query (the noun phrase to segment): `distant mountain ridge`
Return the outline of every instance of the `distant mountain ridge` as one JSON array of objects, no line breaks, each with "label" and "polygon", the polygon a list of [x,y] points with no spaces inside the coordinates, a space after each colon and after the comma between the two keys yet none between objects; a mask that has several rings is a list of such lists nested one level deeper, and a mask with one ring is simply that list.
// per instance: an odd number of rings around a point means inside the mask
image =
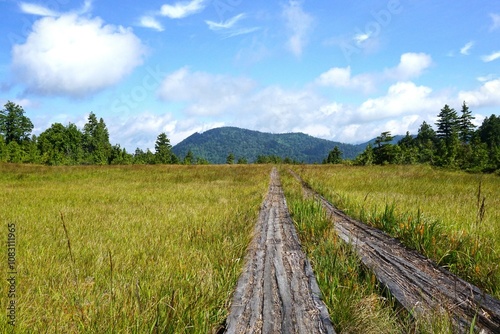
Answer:
[{"label": "distant mountain ridge", "polygon": [[343,159],[353,159],[363,151],[368,143],[356,145],[337,142],[318,138],[302,133],[291,133],[277,134],[267,133],[234,127],[220,127],[200,133],[195,133],[174,146],[172,150],[182,160],[190,150],[195,157],[204,159],[215,164],[225,163],[228,155],[232,153],[236,159],[243,158],[250,162],[255,162],[258,156],[268,156],[273,155],[283,158],[287,157],[300,162],[309,163],[320,163],[327,157],[330,150],[337,146],[343,153]]}]

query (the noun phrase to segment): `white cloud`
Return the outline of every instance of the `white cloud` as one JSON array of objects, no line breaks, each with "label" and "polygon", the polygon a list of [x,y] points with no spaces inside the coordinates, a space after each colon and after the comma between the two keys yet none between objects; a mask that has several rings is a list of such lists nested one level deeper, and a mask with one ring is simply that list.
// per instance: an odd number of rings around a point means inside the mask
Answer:
[{"label": "white cloud", "polygon": [[309,90],[286,90],[278,86],[269,86],[255,93],[248,98],[241,107],[240,116],[238,120],[240,125],[249,124],[254,128],[276,133],[288,132],[292,129],[298,127],[304,128],[310,125],[321,124],[321,120],[316,117],[319,113],[319,109],[325,102],[320,96]]},{"label": "white cloud", "polygon": [[497,75],[491,74],[487,74],[489,75],[481,76],[477,77],[476,79],[480,82],[484,82],[493,80],[496,76]]},{"label": "white cloud", "polygon": [[[350,104],[328,99],[320,94],[317,89],[322,84],[326,86],[341,85],[349,87],[358,85],[357,89],[362,89],[364,75],[375,84],[380,80],[387,80],[387,73],[351,75],[350,67],[331,69],[305,88],[294,90],[273,86],[258,88],[254,82],[248,79],[192,71],[187,68],[182,68],[166,76],[158,92],[159,97],[167,103],[182,109],[183,114],[190,120],[194,117],[205,120],[210,124],[228,125],[275,133],[293,132],[303,132],[313,136],[345,142],[362,142],[373,138],[384,131],[390,131],[394,134],[403,134],[408,130],[415,134],[422,121],[433,122],[436,114],[444,104],[453,99],[446,93],[434,93],[431,88],[406,81],[397,82],[389,87],[385,94],[356,104]],[[421,60],[427,57],[413,57],[402,57],[400,64],[416,64],[418,70],[409,70],[404,66],[397,66],[392,69],[402,76],[414,76],[421,72],[427,62]],[[182,133],[176,124],[175,131],[189,136],[201,123],[188,123]]]},{"label": "white cloud", "polygon": [[244,96],[253,90],[255,84],[252,80],[245,78],[239,78],[221,75],[214,75],[203,72],[193,72],[186,68],[182,68],[166,76],[158,90],[158,94],[161,99],[168,102],[185,102],[190,104],[184,111],[191,115],[216,115],[228,112],[234,112],[236,106],[242,105],[242,100]]},{"label": "white cloud", "polygon": [[164,29],[162,25],[155,17],[151,16],[142,16],[139,20],[139,25],[143,27],[152,29],[160,32],[163,31],[164,31]]},{"label": "white cloud", "polygon": [[371,121],[397,117],[410,114],[418,113],[424,110],[438,110],[442,104],[441,100],[431,96],[432,89],[425,86],[418,86],[411,82],[399,82],[389,87],[386,95],[378,98],[370,99],[362,103],[358,109],[358,117],[360,121],[367,122]]},{"label": "white cloud", "polygon": [[321,86],[347,88],[362,91],[366,93],[373,92],[378,83],[385,80],[405,81],[409,79],[418,77],[422,74],[424,70],[430,67],[432,63],[432,59],[429,55],[422,53],[406,53],[401,55],[399,64],[395,68],[386,69],[383,73],[363,74],[352,76],[351,71],[351,67],[341,68],[335,67],[320,75],[316,82]]},{"label": "white cloud", "polygon": [[238,22],[246,16],[242,13],[222,22],[216,22],[207,20],[204,22],[208,25],[209,29],[223,34],[225,38],[229,38],[254,32],[261,29],[259,27],[235,28]]},{"label": "white cloud", "polygon": [[351,85],[351,69],[349,65],[348,67],[344,68],[340,68],[336,67],[331,69],[324,73],[322,73],[318,79],[318,83],[325,86],[336,86],[345,87]]},{"label": "white cloud", "polygon": [[61,15],[57,12],[40,5],[22,2],[18,5],[20,9],[23,13],[28,14],[40,16],[47,16],[56,17]]},{"label": "white cloud", "polygon": [[495,30],[499,28],[500,28],[500,16],[499,14],[491,13],[490,16],[492,20],[492,24],[490,28],[491,31]]},{"label": "white cloud", "polygon": [[404,81],[413,78],[419,77],[424,71],[432,65],[432,57],[424,53],[406,53],[401,55],[400,59],[400,63],[394,68],[386,70],[385,74],[388,77],[400,81]]},{"label": "white cloud", "polygon": [[27,98],[22,98],[18,99],[16,98],[12,99],[8,99],[0,98],[0,108],[3,109],[4,105],[9,101],[10,101],[22,107],[26,111],[27,108],[36,107],[38,106],[38,102],[35,102]]},{"label": "white cloud", "polygon": [[334,87],[339,87],[353,89],[357,90],[357,89],[361,90],[365,92],[369,92],[374,90],[374,77],[368,74],[365,74],[354,76],[351,75],[351,69],[349,65],[348,67],[344,68],[333,68],[324,73],[320,75],[316,82],[321,86]]},{"label": "white cloud", "polygon": [[482,56],[481,59],[485,62],[490,62],[500,58],[500,51],[496,51],[489,55]]},{"label": "white cloud", "polygon": [[160,114],[156,114],[149,111],[143,111],[135,115],[127,118],[117,117],[106,118],[105,120],[109,130],[111,143],[117,143],[126,148],[129,153],[133,153],[137,147],[143,150],[149,149],[154,152],[155,141],[158,135],[163,132],[166,133],[172,145],[176,145],[182,140],[196,132],[203,132],[213,128],[224,126],[224,122],[205,122],[192,118],[180,120],[170,113]]},{"label": "white cloud", "polygon": [[231,30],[226,33],[226,38],[228,38],[242,35],[252,33],[256,31],[260,30],[260,27],[250,27],[248,28],[244,28]]},{"label": "white cloud", "polygon": [[158,21],[157,16],[162,16],[167,17],[173,19],[180,19],[197,13],[201,11],[205,8],[205,4],[206,0],[193,0],[189,1],[181,1],[177,2],[173,5],[167,4],[162,5],[159,11],[155,11],[154,13],[148,13],[142,16],[138,20],[138,25],[142,27],[149,28],[160,32],[165,30],[164,29],[163,25]]},{"label": "white cloud", "polygon": [[208,25],[209,29],[214,30],[229,29],[233,27],[236,23],[245,17],[245,14],[241,14],[237,15],[225,21],[221,22],[216,22],[207,20],[204,22]]},{"label": "white cloud", "polygon": [[318,137],[345,142],[362,142],[373,138],[384,131],[390,131],[394,134],[403,134],[408,130],[416,132],[419,124],[424,120],[429,121],[442,106],[446,98],[433,94],[430,88],[416,85],[410,82],[401,82],[390,87],[386,95],[374,99],[370,99],[360,105],[348,105],[334,101],[329,101],[312,90],[305,89],[294,91],[275,86],[265,88],[252,95],[250,99],[245,100],[241,108],[240,118],[236,126],[248,127],[262,131],[278,133],[293,131],[299,131]]},{"label": "white cloud", "polygon": [[325,138],[333,136],[332,135],[332,130],[329,126],[322,124],[309,124],[309,125],[302,126],[304,125],[298,125],[291,130],[293,132],[299,132],[307,134],[314,134],[315,137]]},{"label": "white cloud", "polygon": [[500,106],[500,79],[485,82],[479,89],[471,91],[463,91],[459,92],[459,101],[466,101],[469,106],[474,107],[496,107]]},{"label": "white cloud", "polygon": [[35,22],[25,43],[20,45],[14,45],[12,51],[12,66],[20,81],[26,85],[29,91],[44,95],[59,95],[75,97],[83,97],[118,83],[136,67],[141,64],[145,49],[140,40],[131,30],[120,26],[107,25],[99,18],[90,18],[80,17],[75,14],[64,14],[57,18],[45,17]]},{"label": "white cloud", "polygon": [[309,34],[312,29],[312,26],[314,21],[313,17],[302,9],[302,5],[300,1],[290,0],[288,4],[283,9],[283,15],[285,19],[287,28],[290,34],[287,45],[291,52],[296,56],[300,56],[308,42]]},{"label": "white cloud", "polygon": [[361,44],[369,39],[371,35],[367,33],[358,33],[360,34],[356,34],[353,38],[356,43],[356,44],[361,45]]},{"label": "white cloud", "polygon": [[[24,2],[20,2],[19,7],[22,12],[26,14],[41,16],[58,17],[62,15],[62,13],[60,13],[44,6],[37,4],[28,3]],[[85,0],[83,5],[81,9],[73,12],[79,14],[84,14],[89,12],[92,8],[92,0]]]},{"label": "white cloud", "polygon": [[460,53],[463,55],[469,55],[470,53],[471,48],[473,47],[475,43],[472,41],[470,41],[460,49]]},{"label": "white cloud", "polygon": [[329,116],[341,113],[344,108],[344,107],[341,103],[333,102],[332,103],[324,105],[321,106],[319,110],[320,113],[325,116]]},{"label": "white cloud", "polygon": [[205,6],[204,0],[192,0],[190,1],[186,1],[178,2],[173,5],[166,4],[161,6],[160,15],[168,17],[172,19],[180,19],[199,12],[203,10]]}]

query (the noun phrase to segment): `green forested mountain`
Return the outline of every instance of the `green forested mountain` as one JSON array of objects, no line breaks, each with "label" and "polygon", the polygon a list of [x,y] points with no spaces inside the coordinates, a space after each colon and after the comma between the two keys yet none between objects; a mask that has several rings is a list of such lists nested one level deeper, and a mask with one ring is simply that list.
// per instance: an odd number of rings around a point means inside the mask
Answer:
[{"label": "green forested mountain", "polygon": [[259,156],[275,156],[283,158],[287,157],[299,162],[312,163],[321,163],[332,149],[337,145],[342,152],[344,159],[353,159],[365,149],[366,144],[354,145],[335,142],[317,138],[301,133],[272,134],[232,127],[222,127],[207,131],[201,134],[197,132],[173,147],[173,152],[180,158],[185,157],[189,151],[197,158],[201,158],[213,163],[225,163],[229,154],[233,154],[235,160],[244,159],[251,163],[256,161]]}]

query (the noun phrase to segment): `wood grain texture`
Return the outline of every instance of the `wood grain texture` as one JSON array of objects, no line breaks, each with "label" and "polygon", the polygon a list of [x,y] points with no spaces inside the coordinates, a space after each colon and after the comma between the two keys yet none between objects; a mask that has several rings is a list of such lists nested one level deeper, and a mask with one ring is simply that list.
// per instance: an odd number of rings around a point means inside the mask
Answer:
[{"label": "wood grain texture", "polygon": [[500,333],[500,301],[485,293],[475,286],[456,276],[415,251],[407,248],[398,241],[381,231],[351,218],[336,208],[324,198],[317,193],[294,172],[290,171],[302,184],[306,195],[317,198],[335,223],[335,229],[340,238],[353,246],[362,262],[375,273],[378,279],[407,310],[417,315],[435,311],[448,313],[451,317],[457,333],[468,333],[475,316],[476,328],[480,329],[482,333]]},{"label": "wood grain texture", "polygon": [[254,237],[247,254],[244,271],[241,275],[234,293],[229,316],[226,322],[226,333],[335,333],[325,305],[321,299],[321,295],[310,264],[301,248],[300,242],[288,210],[277,170],[273,168],[268,194],[262,205],[258,221],[255,228]]}]

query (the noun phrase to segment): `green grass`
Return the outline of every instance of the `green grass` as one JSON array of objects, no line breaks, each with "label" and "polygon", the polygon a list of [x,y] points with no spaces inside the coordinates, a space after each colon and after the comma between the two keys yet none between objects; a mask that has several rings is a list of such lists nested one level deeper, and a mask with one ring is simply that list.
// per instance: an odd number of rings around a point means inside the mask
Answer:
[{"label": "green grass", "polygon": [[[0,206],[1,238],[6,239],[8,223],[15,223],[17,230],[17,333],[211,333],[224,321],[232,293],[243,265],[243,260],[261,204],[267,191],[271,166],[160,166],[52,167],[0,164]],[[421,166],[399,167],[294,166],[301,176],[340,208],[403,239],[406,243],[499,297],[498,271],[500,236],[496,231],[500,220],[499,201],[500,177],[441,171]],[[374,275],[361,264],[350,247],[339,240],[319,204],[302,198],[301,186],[283,168],[281,175],[288,201],[304,247],[309,256],[337,331],[341,333],[450,333],[448,322],[435,316],[415,320],[397,307],[388,293],[381,290]],[[5,310],[8,284],[3,284],[0,293],[0,304]],[[0,312],[0,332],[8,332],[6,312]],[[2,277],[6,276],[7,262],[0,264]],[[479,178],[483,178],[478,206]],[[484,197],[484,218],[480,219]]]},{"label": "green grass", "polygon": [[500,177],[493,175],[480,175],[434,169],[426,166],[387,166],[357,167],[336,165],[338,166],[299,166],[294,168],[306,181],[334,204],[347,213],[400,239],[409,246],[415,249],[496,297],[500,298],[500,235],[497,230],[500,219]]},{"label": "green grass", "polygon": [[[15,223],[17,230],[17,333],[207,333],[215,329],[227,317],[227,307],[243,264],[243,259],[260,206],[267,190],[270,166],[145,166],[117,167],[49,167],[0,164],[0,218],[3,230],[0,234],[6,240],[7,223]],[[0,333],[9,330],[5,311],[0,313]],[[0,297],[3,310],[7,302],[7,285],[3,284]],[[6,260],[1,267],[3,278],[7,265]]]},{"label": "green grass", "polygon": [[400,307],[390,293],[380,286],[373,272],[366,268],[361,262],[352,247],[340,240],[335,231],[334,226],[327,214],[322,208],[320,203],[312,199],[304,199],[301,187],[284,169],[281,176],[289,208],[296,225],[301,242],[311,262],[326,305],[337,333],[422,333],[452,333],[451,323],[445,314],[430,314],[425,318],[414,319],[410,314]]}]

